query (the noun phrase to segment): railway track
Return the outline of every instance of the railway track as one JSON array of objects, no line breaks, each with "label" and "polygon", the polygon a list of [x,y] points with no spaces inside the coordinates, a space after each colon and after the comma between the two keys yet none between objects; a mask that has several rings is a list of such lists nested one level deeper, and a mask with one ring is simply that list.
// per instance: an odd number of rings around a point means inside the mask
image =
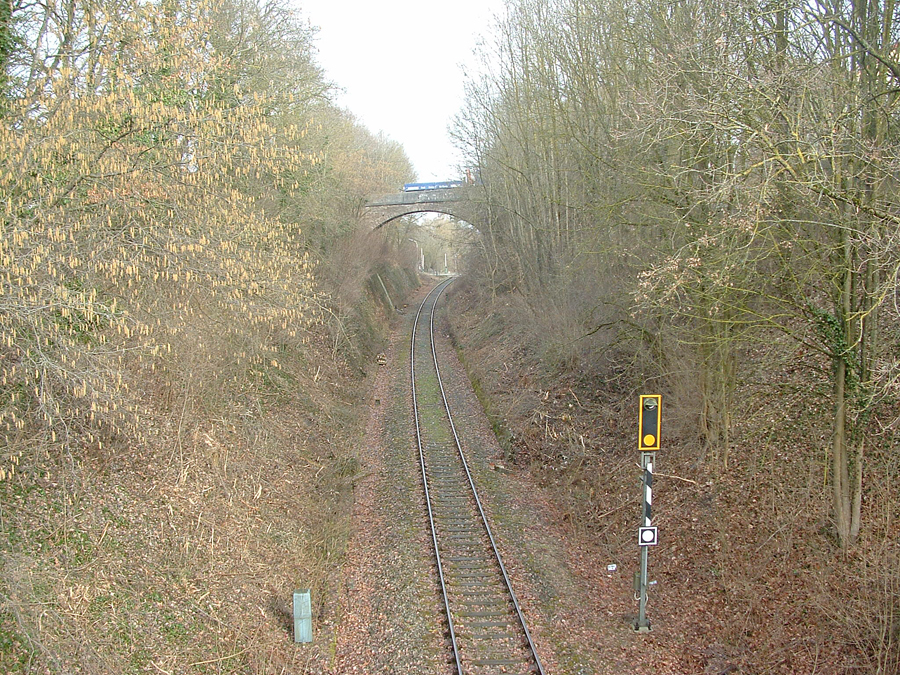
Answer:
[{"label": "railway track", "polygon": [[442,382],[434,342],[434,315],[437,302],[451,279],[436,286],[423,302],[415,318],[411,343],[411,387],[416,431],[425,497],[446,617],[446,631],[452,652],[452,661],[458,675],[492,675],[496,673],[537,674],[544,672],[496,545],[462,449]]}]

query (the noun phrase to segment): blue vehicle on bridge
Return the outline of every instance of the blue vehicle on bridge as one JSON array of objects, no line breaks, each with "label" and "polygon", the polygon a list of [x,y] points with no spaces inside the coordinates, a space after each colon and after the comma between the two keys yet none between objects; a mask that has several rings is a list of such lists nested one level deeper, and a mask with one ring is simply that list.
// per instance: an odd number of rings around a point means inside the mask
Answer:
[{"label": "blue vehicle on bridge", "polygon": [[429,190],[446,189],[458,188],[464,186],[464,181],[455,181],[424,182],[420,183],[408,183],[403,186],[403,192],[413,192]]}]

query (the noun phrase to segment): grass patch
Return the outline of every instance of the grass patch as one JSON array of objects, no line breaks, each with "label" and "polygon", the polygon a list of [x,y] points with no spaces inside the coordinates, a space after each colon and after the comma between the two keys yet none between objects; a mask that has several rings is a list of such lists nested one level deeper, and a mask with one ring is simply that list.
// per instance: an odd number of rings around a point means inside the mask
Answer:
[{"label": "grass patch", "polygon": [[33,661],[35,654],[30,642],[20,631],[15,618],[10,612],[0,610],[0,671],[11,674],[28,672],[29,666]]}]

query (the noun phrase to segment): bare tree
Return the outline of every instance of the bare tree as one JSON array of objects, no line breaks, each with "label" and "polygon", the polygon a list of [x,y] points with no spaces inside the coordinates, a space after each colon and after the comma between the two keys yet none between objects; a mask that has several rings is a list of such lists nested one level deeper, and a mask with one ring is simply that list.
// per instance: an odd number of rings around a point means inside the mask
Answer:
[{"label": "bare tree", "polygon": [[895,379],[885,361],[895,337],[881,311],[897,294],[897,53],[898,26],[895,3],[767,3],[748,0],[726,5],[706,1],[618,3],[587,0],[531,1],[510,6],[479,79],[471,80],[467,107],[460,116],[457,134],[480,169],[493,218],[483,244],[483,257],[494,278],[535,298],[555,279],[571,280],[578,270],[628,264],[633,284],[608,278],[606,304],[638,310],[650,332],[664,334],[695,353],[692,380],[699,383],[698,427],[716,464],[727,465],[735,387],[740,368],[734,348],[742,341],[765,339],[775,330],[832,362],[830,457],[834,520],[842,545],[851,546],[860,533],[865,449],[873,414],[893,392]]}]

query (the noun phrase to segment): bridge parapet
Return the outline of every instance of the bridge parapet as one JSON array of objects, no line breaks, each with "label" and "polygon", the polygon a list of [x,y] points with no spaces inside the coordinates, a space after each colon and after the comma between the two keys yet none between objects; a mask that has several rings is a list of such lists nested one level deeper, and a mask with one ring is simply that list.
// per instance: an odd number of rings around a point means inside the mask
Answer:
[{"label": "bridge parapet", "polygon": [[467,198],[465,194],[465,188],[446,188],[442,189],[412,191],[386,195],[370,202],[366,206],[370,208],[384,206],[394,206],[437,203],[460,202]]}]

